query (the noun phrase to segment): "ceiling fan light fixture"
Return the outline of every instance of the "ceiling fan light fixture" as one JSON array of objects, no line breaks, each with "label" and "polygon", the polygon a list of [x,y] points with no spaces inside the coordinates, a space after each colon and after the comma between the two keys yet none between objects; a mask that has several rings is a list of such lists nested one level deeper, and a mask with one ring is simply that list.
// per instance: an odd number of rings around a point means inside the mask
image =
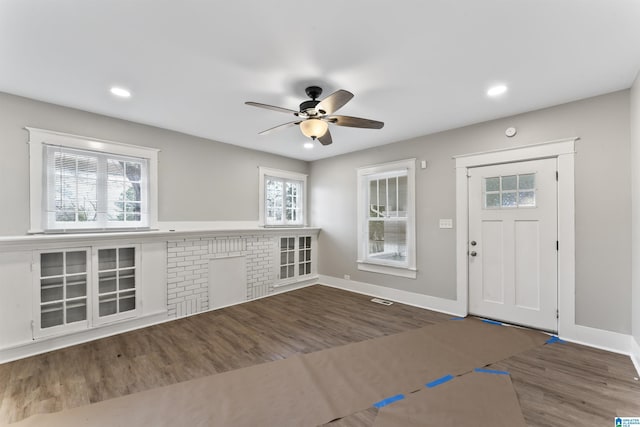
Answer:
[{"label": "ceiling fan light fixture", "polygon": [[314,139],[318,138],[325,134],[328,128],[327,122],[317,119],[308,119],[300,122],[300,128],[303,134],[308,137]]}]

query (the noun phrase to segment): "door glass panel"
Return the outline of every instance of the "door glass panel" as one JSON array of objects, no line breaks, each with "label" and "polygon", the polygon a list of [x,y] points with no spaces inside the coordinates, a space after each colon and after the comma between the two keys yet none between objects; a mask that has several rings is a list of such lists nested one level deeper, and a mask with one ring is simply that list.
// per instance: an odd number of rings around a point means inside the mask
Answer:
[{"label": "door glass panel", "polygon": [[511,192],[509,193],[502,193],[502,201],[501,206],[504,207],[516,207],[517,205],[516,194],[515,192]]},{"label": "door glass panel", "polygon": [[67,302],[67,323],[71,323],[86,320],[86,314],[87,310],[86,303],[86,298],[81,300],[76,300]]},{"label": "door glass panel", "polygon": [[86,272],[86,251],[77,251],[75,252],[66,252],[66,274],[73,274]]},{"label": "door glass panel", "polygon": [[47,328],[63,324],[64,320],[63,311],[63,304],[61,301],[60,303],[48,304],[42,305],[41,310],[41,328]]},{"label": "door glass panel", "polygon": [[99,296],[99,317],[115,314],[117,311],[117,305],[116,294],[111,295]]},{"label": "door glass panel", "polygon": [[116,271],[109,272],[103,272],[99,273],[99,293],[101,294],[111,292],[115,292],[117,287],[116,283]]},{"label": "door glass panel", "polygon": [[521,190],[534,189],[535,183],[535,174],[522,174],[524,175],[519,175],[519,189]]},{"label": "door glass panel", "polygon": [[533,191],[520,191],[519,194],[519,199],[518,206],[523,207],[534,207],[536,206],[535,201],[535,192]]},{"label": "door glass panel", "polygon": [[119,248],[119,268],[133,267],[135,264],[135,248]]},{"label": "door glass panel", "polygon": [[500,189],[500,181],[499,177],[492,177],[490,178],[485,178],[485,191],[489,192],[492,191],[499,191]]},{"label": "door glass panel", "polygon": [[500,206],[500,194],[498,193],[495,193],[491,194],[486,194],[485,197],[486,197],[485,206],[487,208],[499,208]]},{"label": "door glass panel", "polygon": [[48,302],[61,300],[64,298],[63,293],[63,277],[57,278],[41,279],[41,302]]},{"label": "door glass panel", "polygon": [[120,294],[119,303],[119,311],[122,312],[133,310],[135,309],[135,291],[127,291],[129,292],[124,292]]},{"label": "door glass panel", "polygon": [[63,252],[58,252],[56,253],[45,253],[41,254],[41,277],[58,276],[63,274]]},{"label": "door glass panel", "polygon": [[87,280],[86,275],[82,274],[83,275],[72,276],[67,278],[67,288],[66,290],[67,294],[67,298],[75,298],[79,297],[86,296],[86,288]]},{"label": "door glass panel", "polygon": [[116,269],[117,266],[116,259],[117,254],[116,249],[102,249],[98,251],[99,265],[99,270],[102,271],[107,270]]},{"label": "door glass panel", "polygon": [[503,176],[502,179],[502,191],[516,190],[517,188],[517,177],[516,175],[513,175],[509,176]]}]

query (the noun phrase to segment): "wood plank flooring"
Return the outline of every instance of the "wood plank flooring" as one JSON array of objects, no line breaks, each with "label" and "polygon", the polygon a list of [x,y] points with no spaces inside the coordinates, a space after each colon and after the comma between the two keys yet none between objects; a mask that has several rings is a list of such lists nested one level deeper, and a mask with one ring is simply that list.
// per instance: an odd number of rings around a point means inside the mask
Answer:
[{"label": "wood plank flooring", "polygon": [[[95,402],[148,389],[288,357],[297,353],[306,353],[408,330],[448,320],[450,316],[399,304],[387,307],[369,302],[370,297],[317,285],[276,296],[186,318],[1,365],[0,370],[0,423],[13,422],[40,412],[51,412]],[[614,415],[640,416],[640,384],[634,380],[635,371],[628,357],[572,344],[552,344],[518,355],[496,364],[496,369],[510,370],[527,422],[530,426],[611,425]],[[372,426],[377,410],[370,409],[329,424],[333,427]]]}]

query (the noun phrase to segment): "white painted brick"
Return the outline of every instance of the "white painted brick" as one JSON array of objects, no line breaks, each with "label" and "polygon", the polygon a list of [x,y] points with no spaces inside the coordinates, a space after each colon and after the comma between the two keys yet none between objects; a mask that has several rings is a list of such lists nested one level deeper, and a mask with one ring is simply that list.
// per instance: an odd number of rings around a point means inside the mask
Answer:
[{"label": "white painted brick", "polygon": [[184,257],[175,257],[170,260],[174,262],[178,263],[176,262],[181,262],[185,261]]},{"label": "white painted brick", "polygon": [[189,290],[185,290],[185,291],[180,292],[179,291],[178,296],[185,297],[183,296],[188,296],[193,294],[193,291]]},{"label": "white painted brick", "polygon": [[189,261],[200,260],[200,256],[196,255],[191,255],[193,256],[186,256],[185,261]]},{"label": "white painted brick", "polygon": [[177,263],[178,267],[184,267],[188,266],[193,265],[193,262],[191,261],[182,261]]}]

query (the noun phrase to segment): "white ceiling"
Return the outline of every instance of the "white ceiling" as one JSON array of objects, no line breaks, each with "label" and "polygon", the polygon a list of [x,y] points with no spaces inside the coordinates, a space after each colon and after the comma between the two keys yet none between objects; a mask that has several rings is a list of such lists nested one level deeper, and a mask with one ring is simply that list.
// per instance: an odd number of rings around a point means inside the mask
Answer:
[{"label": "white ceiling", "polygon": [[[321,1],[199,0],[0,0],[0,91],[15,94],[305,160],[313,160],[627,88],[640,68],[640,0],[327,0]],[[305,99],[304,88],[312,83],[323,87],[325,96],[338,89],[347,89],[356,95],[339,113],[385,121],[383,130],[331,127],[334,145],[303,149],[305,139],[296,127],[259,137],[257,132],[294,119],[286,114],[246,106],[243,101],[255,101],[295,109]],[[489,85],[506,83],[510,91],[496,100],[485,95]],[[128,87],[134,95],[128,100],[118,99],[108,92],[112,85]]]}]

